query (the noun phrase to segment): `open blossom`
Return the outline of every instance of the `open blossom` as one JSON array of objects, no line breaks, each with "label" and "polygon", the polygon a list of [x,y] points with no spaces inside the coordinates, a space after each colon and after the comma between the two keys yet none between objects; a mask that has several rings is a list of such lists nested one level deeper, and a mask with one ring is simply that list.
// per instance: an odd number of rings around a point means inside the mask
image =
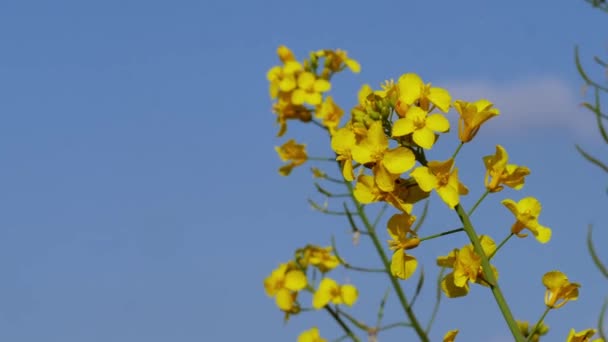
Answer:
[{"label": "open blossom", "polygon": [[454,106],[460,116],[459,121],[459,139],[464,143],[471,141],[475,136],[483,123],[495,116],[499,115],[499,109],[493,108],[493,104],[487,100],[483,99],[475,102],[467,102],[460,100],[455,101]]},{"label": "open blossom", "polygon": [[280,168],[279,172],[282,176],[286,176],[290,174],[293,168],[303,164],[307,161],[306,144],[297,144],[295,140],[291,139],[281,146],[279,147],[275,147],[275,149],[282,161],[289,162]]},{"label": "open blossom", "polygon": [[527,197],[522,199],[517,203],[510,199],[506,199],[501,202],[504,206],[508,208],[516,218],[516,222],[512,225],[511,232],[519,237],[525,237],[528,235],[520,232],[524,229],[529,229],[540,243],[547,243],[550,239],[552,234],[551,229],[542,225],[538,221],[538,217],[540,214],[542,207],[539,201],[533,197]]},{"label": "open blossom", "polygon": [[389,147],[389,140],[385,133],[381,121],[375,121],[369,128],[367,136],[352,148],[352,153],[353,159],[359,163],[363,164],[374,163],[373,171],[378,187],[384,191],[392,191],[394,188],[394,183],[401,173],[404,173],[413,167],[415,163],[415,157],[412,151],[405,147],[398,147],[391,149]]},{"label": "open blossom", "polygon": [[305,268],[311,265],[317,267],[323,274],[335,268],[340,264],[340,260],[338,259],[336,255],[332,254],[333,249],[331,246],[323,247],[312,245],[307,245],[305,248],[297,250],[297,261],[299,265]]},{"label": "open blossom", "polygon": [[399,92],[400,92],[396,110],[402,118],[412,105],[416,105],[426,111],[431,111],[430,103],[444,112],[448,112],[451,101],[451,97],[448,91],[442,88],[432,87],[430,83],[425,84],[417,74],[412,73],[408,73],[401,76],[398,81]]},{"label": "open blossom", "polygon": [[512,164],[507,164],[508,160],[508,155],[505,149],[501,145],[496,145],[496,154],[483,157],[483,160],[486,168],[486,172],[484,182],[487,189],[491,192],[498,192],[505,188],[501,185],[506,185],[519,191],[523,186],[525,181],[525,177],[530,174],[530,170],[526,167]]},{"label": "open blossom", "polygon": [[344,112],[333,100],[332,96],[328,96],[317,108],[316,117],[322,120],[323,125],[329,129],[330,135],[334,134],[339,124]]},{"label": "open blossom", "polygon": [[355,197],[360,203],[365,204],[381,201],[385,201],[403,212],[410,213],[413,208],[413,204],[428,197],[429,193],[422,190],[416,182],[411,179],[407,179],[399,178],[395,180],[394,188],[391,192],[384,191],[378,187],[373,176],[367,175],[360,175],[357,179],[353,193]]},{"label": "open blossom", "polygon": [[[441,285],[442,290],[449,298],[465,296],[469,291],[469,282],[474,282],[483,285],[487,285],[483,275],[481,263],[481,257],[476,253],[472,244],[469,244],[460,249],[455,249],[445,256],[441,256],[437,258],[437,265],[442,267],[453,268],[452,272],[443,278]],[[489,236],[481,235],[480,242],[485,254],[490,255],[496,250],[496,246],[493,240]],[[492,270],[497,277],[497,270],[492,266]]]},{"label": "open blossom", "polygon": [[318,78],[311,72],[302,72],[297,77],[297,87],[292,94],[292,103],[297,105],[302,104],[319,105],[322,101],[322,93],[329,91],[331,88],[330,82],[324,79]]},{"label": "open blossom", "polygon": [[331,147],[337,155],[336,160],[342,165],[342,174],[345,180],[349,181],[349,182],[354,180],[353,160],[352,154],[352,150],[356,143],[356,135],[349,125],[339,129],[333,134],[331,141]]},{"label": "open blossom", "polygon": [[410,107],[404,117],[397,120],[394,124],[392,130],[392,137],[399,137],[411,134],[414,142],[419,146],[425,149],[430,149],[434,144],[436,139],[435,132],[447,132],[450,126],[448,121],[442,114],[437,114],[427,115],[427,111],[424,110],[417,106],[410,106]]},{"label": "open blossom", "polygon": [[356,287],[350,284],[340,285],[334,280],[326,277],[322,279],[317,290],[316,291],[313,296],[313,306],[316,310],[322,308],[331,302],[336,305],[341,304],[352,306],[356,301],[358,297],[358,293]]},{"label": "open blossom", "polygon": [[454,208],[459,202],[459,196],[467,194],[469,190],[458,180],[458,168],[453,168],[454,162],[453,158],[445,161],[430,161],[427,166],[422,166],[417,168],[411,172],[411,176],[416,180],[423,191],[428,192],[435,190],[442,199],[450,208]]},{"label": "open blossom", "polygon": [[281,264],[281,265],[270,274],[264,281],[264,285],[267,295],[275,298],[277,306],[282,310],[288,312],[292,311],[296,303],[297,292],[305,288],[307,284],[306,275],[294,265],[290,263]]},{"label": "open blossom", "polygon": [[566,275],[559,271],[550,271],[543,276],[542,281],[547,289],[545,295],[545,303],[549,308],[556,309],[562,307],[566,302],[578,299],[580,284],[576,283],[571,283],[568,279]]},{"label": "open blossom", "polygon": [[389,247],[393,252],[391,263],[391,272],[393,276],[402,279],[408,279],[416,270],[418,263],[416,258],[406,253],[406,250],[414,248],[418,246],[420,241],[411,227],[417,217],[404,213],[393,215],[389,220],[387,226],[388,233],[392,239],[388,241]]}]

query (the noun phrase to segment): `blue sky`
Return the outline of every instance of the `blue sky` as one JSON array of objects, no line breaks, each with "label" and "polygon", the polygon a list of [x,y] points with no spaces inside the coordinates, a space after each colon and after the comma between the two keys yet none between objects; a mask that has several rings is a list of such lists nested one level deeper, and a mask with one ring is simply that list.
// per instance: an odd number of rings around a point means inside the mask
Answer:
[{"label": "blue sky", "polygon": [[[165,1],[1,1],[0,5],[0,115],[0,208],[0,341],[238,341],[242,340],[293,341],[301,331],[317,324],[329,339],[340,333],[323,313],[297,316],[285,326],[272,300],[264,295],[262,281],[278,263],[287,260],[294,249],[307,243],[328,244],[333,233],[348,260],[369,266],[379,264],[366,241],[353,248],[344,221],[310,211],[306,198],[318,198],[306,167],[286,179],[275,172],[280,164],[273,147],[284,141],[277,137],[264,73],[277,62],[275,47],[285,43],[300,57],[318,48],[344,48],[363,65],[360,75],[342,74],[336,81],[332,93],[345,109],[356,103],[356,91],[364,82],[374,85],[407,72],[418,72],[425,80],[450,89],[457,97],[493,99],[502,111],[459,156],[462,177],[473,193],[462,201],[469,208],[480,194],[483,172],[480,157],[491,153],[498,142],[507,148],[514,163],[530,166],[533,172],[522,192],[508,191],[484,202],[474,218],[479,230],[501,239],[511,222],[498,200],[535,195],[544,205],[540,222],[553,228],[554,238],[547,246],[530,239],[513,240],[496,259],[504,291],[517,317],[533,321],[543,312],[541,274],[557,267],[583,286],[580,299],[549,315],[547,322],[552,328],[551,340],[562,340],[571,326],[581,330],[595,325],[601,300],[607,296],[606,283],[594,269],[583,245],[587,224],[596,224],[596,241],[606,241],[606,176],[582,160],[573,147],[578,142],[597,155],[605,154],[590,115],[580,110],[582,84],[573,65],[573,45],[580,44],[584,58],[606,53],[607,17],[581,1],[492,2],[316,1]],[[508,334],[488,291],[475,286],[469,297],[444,302],[431,336],[436,341],[447,329],[461,328],[460,341],[509,341]],[[372,320],[387,280],[338,270],[333,277],[360,285],[361,298],[352,313]],[[466,243],[464,236],[432,241],[415,250],[429,280],[436,276],[434,258]],[[422,236],[457,226],[457,218],[432,195],[433,214],[421,231]],[[287,136],[306,140],[312,150],[329,154],[314,127],[291,125]],[[425,322],[435,294],[429,282],[416,308]],[[436,149],[436,160],[449,155],[454,147],[444,138]],[[381,337],[385,342],[410,336],[410,330],[396,330]],[[389,300],[387,315],[398,318],[398,306]],[[411,293],[414,281],[403,285]]]}]

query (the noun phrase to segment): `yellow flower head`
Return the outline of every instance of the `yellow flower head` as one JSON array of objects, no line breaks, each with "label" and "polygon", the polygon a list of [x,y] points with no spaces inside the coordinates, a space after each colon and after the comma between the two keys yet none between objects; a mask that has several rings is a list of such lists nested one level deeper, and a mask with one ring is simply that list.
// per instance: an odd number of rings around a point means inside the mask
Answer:
[{"label": "yellow flower head", "polygon": [[435,87],[431,87],[431,84],[424,84],[421,78],[417,75],[413,73],[408,73],[401,76],[398,81],[398,85],[400,93],[399,99],[396,110],[400,116],[404,116],[409,109],[411,105],[417,105],[427,112],[431,110],[430,103],[444,112],[448,112],[450,105],[451,97],[448,91],[444,89]]},{"label": "yellow flower head", "polygon": [[445,334],[443,338],[443,342],[454,342],[457,335],[459,331],[460,330],[456,329],[454,330],[450,330]]},{"label": "yellow flower head", "polygon": [[323,338],[320,337],[320,334],[318,328],[314,327],[309,330],[302,332],[299,336],[297,342],[327,342],[327,340]]},{"label": "yellow flower head", "polygon": [[358,144],[353,147],[352,152],[353,159],[361,164],[373,164],[373,170],[378,187],[384,191],[392,191],[394,188],[394,184],[399,175],[407,171],[413,167],[415,163],[415,157],[412,151],[405,147],[397,147],[393,149],[389,149],[389,141],[385,133],[381,122],[377,121],[372,124],[369,128],[367,136]]},{"label": "yellow flower head", "polygon": [[550,271],[543,276],[542,281],[547,289],[545,295],[545,303],[549,308],[556,309],[562,307],[566,302],[578,299],[580,284],[576,283],[570,283],[566,275],[558,271]]},{"label": "yellow flower head", "polygon": [[304,248],[296,251],[297,259],[298,264],[304,267],[308,267],[308,265],[312,265],[316,267],[323,273],[325,273],[337,267],[340,263],[339,259],[332,253],[332,247],[328,246],[327,247],[323,247],[312,245],[308,245]]},{"label": "yellow flower head", "polygon": [[394,124],[392,130],[392,137],[399,137],[411,134],[414,142],[419,146],[426,149],[430,149],[434,144],[436,139],[435,132],[447,132],[449,129],[449,122],[442,114],[433,114],[427,117],[427,111],[424,110],[417,106],[410,106],[410,107],[404,117],[397,120]]},{"label": "yellow flower head", "polygon": [[594,329],[589,329],[578,332],[577,332],[573,329],[571,329],[567,338],[567,342],[600,342],[605,342],[604,339],[600,338],[595,339],[591,341],[591,338],[596,334],[596,330]]},{"label": "yellow flower head", "polygon": [[499,115],[499,109],[493,108],[493,104],[487,100],[483,99],[475,102],[467,102],[460,100],[455,101],[454,106],[460,115],[459,122],[459,139],[464,143],[471,141],[475,136],[483,123],[495,116]]},{"label": "yellow flower head", "polygon": [[523,187],[525,180],[525,176],[530,175],[530,170],[524,166],[519,166],[512,164],[507,164],[508,160],[508,155],[505,149],[501,146],[497,144],[495,155],[485,156],[483,159],[486,169],[485,179],[484,182],[487,189],[491,192],[500,192],[503,188],[502,184],[506,185],[519,191]]},{"label": "yellow flower head", "polygon": [[302,72],[297,77],[297,88],[292,92],[291,102],[294,104],[299,105],[303,104],[318,105],[322,102],[322,93],[329,91],[331,88],[331,84],[326,79],[317,78],[312,72]]},{"label": "yellow flower head", "polygon": [[402,279],[408,279],[416,270],[418,263],[415,257],[406,254],[406,250],[414,248],[418,246],[420,242],[414,231],[411,230],[411,226],[417,217],[405,213],[393,215],[389,220],[387,226],[389,235],[393,239],[388,241],[389,247],[393,252],[391,264],[391,272],[393,276]]},{"label": "yellow flower head", "polygon": [[[534,333],[530,339],[530,335],[532,332],[530,328],[529,322],[517,320],[516,322],[520,331],[524,338],[525,338],[532,342],[539,342],[541,336],[543,336],[547,334],[550,328],[542,322],[541,322],[539,326]],[[532,329],[535,327],[533,325]]]},{"label": "yellow flower head", "polygon": [[453,158],[445,161],[430,161],[427,166],[420,166],[410,173],[423,191],[428,192],[435,190],[442,199],[450,208],[454,208],[459,202],[459,195],[466,195],[468,190],[458,179],[458,168],[453,168],[454,162]]},{"label": "yellow flower head", "polygon": [[274,148],[283,162],[290,162],[279,169],[279,173],[283,176],[289,175],[294,167],[301,165],[307,161],[306,144],[297,144],[293,138],[278,148],[278,146]]},{"label": "yellow flower head", "polygon": [[356,143],[356,136],[350,125],[337,130],[333,135],[331,139],[331,147],[337,155],[336,160],[340,162],[342,166],[342,172],[344,179],[350,182],[354,180],[353,161],[352,150]]},{"label": "yellow flower head", "polygon": [[344,112],[333,100],[332,96],[328,96],[322,104],[317,108],[316,117],[322,120],[323,125],[329,129],[330,135],[334,134],[339,124]]},{"label": "yellow flower head", "polygon": [[538,223],[538,217],[542,208],[540,203],[535,197],[526,197],[516,203],[510,199],[504,199],[501,203],[509,209],[516,218],[516,221],[511,228],[511,232],[519,237],[526,237],[527,235],[520,232],[526,228],[531,231],[538,241],[542,243],[547,243],[551,237],[551,229]]},{"label": "yellow flower head", "polygon": [[[451,298],[464,296],[468,294],[469,290],[469,282],[474,282],[483,285],[487,285],[483,275],[481,263],[481,258],[474,250],[473,245],[469,244],[459,250],[455,249],[445,256],[440,256],[437,260],[438,266],[444,267],[453,268],[453,272],[445,276],[441,283],[441,287],[446,296]],[[480,242],[485,254],[490,255],[496,250],[496,246],[493,240],[489,236],[481,235]],[[492,266],[492,270],[497,277],[497,270]]]},{"label": "yellow flower head", "polygon": [[287,312],[292,311],[296,303],[297,292],[305,288],[307,284],[306,275],[294,265],[290,263],[281,264],[281,265],[270,274],[264,281],[265,290],[268,296],[275,297],[276,305],[282,310]]},{"label": "yellow flower head", "polygon": [[316,309],[321,309],[329,303],[337,304],[343,304],[351,306],[355,303],[358,297],[358,293],[356,287],[348,284],[344,285],[339,285],[335,280],[326,277],[322,279],[317,290],[316,291],[313,296],[313,307]]},{"label": "yellow flower head", "polygon": [[400,178],[396,179],[393,191],[387,192],[380,189],[377,185],[373,176],[365,175],[360,175],[357,179],[354,190],[354,196],[360,203],[365,204],[381,201],[385,201],[405,213],[411,213],[413,208],[413,204],[429,196],[429,193],[422,191],[416,182],[411,179],[406,179]]}]

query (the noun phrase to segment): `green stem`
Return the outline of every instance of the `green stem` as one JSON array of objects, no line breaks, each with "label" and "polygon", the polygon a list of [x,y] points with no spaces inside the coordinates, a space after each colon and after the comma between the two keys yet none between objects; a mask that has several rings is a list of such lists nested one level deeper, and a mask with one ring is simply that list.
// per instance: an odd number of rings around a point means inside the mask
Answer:
[{"label": "green stem", "polygon": [[[411,308],[399,283],[398,279],[390,274],[390,268],[391,262],[388,258],[380,241],[376,233],[375,229],[369,221],[364,211],[363,207],[356,199],[353,194],[351,198],[357,210],[358,215],[366,228],[373,243],[381,259],[388,276],[397,295],[400,303],[418,336],[419,336],[422,342],[430,342],[428,337]],[[353,192],[353,185],[347,182],[347,186],[351,195]]]},{"label": "green stem", "polygon": [[356,342],[360,342],[359,338],[358,338],[346,324],[339,316],[338,314],[327,305],[325,308],[326,310],[342,328],[346,334],[347,335],[354,341]]},{"label": "green stem", "polygon": [[454,153],[453,154],[451,158],[451,159],[455,159],[458,154],[460,151],[464,144],[464,142],[461,142],[458,146]]},{"label": "green stem", "polygon": [[516,342],[522,342],[526,341],[523,337],[498,284],[489,260],[482,247],[478,236],[471,222],[462,205],[458,204],[455,209],[474,248],[476,252],[481,258],[482,271],[484,279],[487,281],[498,306]]},{"label": "green stem", "polygon": [[455,229],[432,235],[425,237],[420,239],[420,242],[424,241],[429,240],[443,236],[448,235],[459,232],[464,231],[464,228],[457,228],[459,229]]},{"label": "green stem", "polygon": [[324,161],[335,162],[335,158],[331,158],[317,157],[307,157],[307,160],[316,161]]},{"label": "green stem", "polygon": [[551,307],[547,307],[538,321],[530,333],[526,341],[531,341],[536,331],[537,331],[544,320],[546,316],[551,309]]},{"label": "green stem", "polygon": [[488,258],[491,259],[495,256],[499,249],[503,247],[506,243],[506,242],[515,234],[511,233],[504,239],[503,240],[498,246],[495,250]]},{"label": "green stem", "polygon": [[336,308],[336,313],[340,314],[347,318],[350,322],[358,328],[367,332],[368,331],[371,329],[368,326],[356,319],[352,316],[344,311],[341,311],[337,306]]},{"label": "green stem", "polygon": [[480,204],[490,192],[489,190],[486,190],[483,195],[479,198],[472,208],[471,208],[467,214],[467,216],[471,217],[473,213]]},{"label": "green stem", "polygon": [[385,326],[378,328],[378,331],[382,331],[389,330],[393,328],[400,327],[411,327],[411,324],[404,322],[398,322],[390,324],[389,324]]}]

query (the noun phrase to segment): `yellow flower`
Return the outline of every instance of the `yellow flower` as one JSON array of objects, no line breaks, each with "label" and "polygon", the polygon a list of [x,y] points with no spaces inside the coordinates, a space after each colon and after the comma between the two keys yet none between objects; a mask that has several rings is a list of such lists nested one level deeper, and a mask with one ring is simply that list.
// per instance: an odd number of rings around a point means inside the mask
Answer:
[{"label": "yellow flower", "polygon": [[[577,332],[573,329],[571,329],[567,338],[567,342],[591,342],[591,339],[596,333],[596,329],[589,329],[578,332]],[[597,338],[592,341],[593,342],[606,342],[601,338]]]},{"label": "yellow flower", "polygon": [[327,340],[323,338],[320,337],[320,334],[318,328],[314,327],[309,330],[302,332],[299,336],[297,342],[327,342]]},{"label": "yellow flower", "polygon": [[318,57],[325,57],[325,69],[323,72],[324,75],[329,73],[333,73],[342,71],[347,66],[351,71],[355,73],[359,73],[361,68],[359,63],[356,60],[349,58],[347,52],[343,50],[338,49],[336,50],[319,50],[314,54]]},{"label": "yellow flower", "polygon": [[271,275],[264,280],[264,284],[265,290],[268,296],[275,297],[276,305],[282,310],[287,312],[292,311],[296,303],[295,303],[297,292],[305,288],[307,284],[306,275],[301,271],[295,268],[295,265],[288,263],[280,265],[278,268],[272,271]]},{"label": "yellow flower", "polygon": [[511,232],[519,237],[526,237],[527,235],[520,232],[526,228],[531,231],[538,241],[542,243],[546,243],[550,240],[552,232],[550,228],[541,225],[538,221],[538,217],[542,208],[540,202],[533,197],[527,197],[522,199],[517,203],[510,199],[504,199],[501,203],[509,209],[516,218],[516,221],[511,228]]},{"label": "yellow flower", "polygon": [[358,144],[353,147],[352,152],[353,159],[362,164],[374,163],[373,170],[378,187],[384,191],[392,191],[394,188],[394,183],[401,173],[406,172],[414,166],[415,162],[415,157],[412,151],[405,147],[397,147],[393,149],[389,149],[389,141],[385,133],[381,122],[375,121],[369,128],[367,136]]},{"label": "yellow flower", "polygon": [[312,115],[311,110],[302,105],[296,105],[291,102],[291,93],[285,93],[280,95],[278,101],[274,104],[272,109],[275,114],[277,114],[277,123],[279,124],[280,128],[277,136],[283,136],[287,129],[287,120],[299,120],[303,122],[308,122],[312,120]]},{"label": "yellow flower", "polygon": [[464,143],[471,141],[475,136],[483,123],[495,116],[499,115],[499,109],[493,108],[493,104],[487,100],[483,99],[472,103],[459,100],[455,101],[454,106],[460,115],[459,122],[459,139]]},{"label": "yellow flower", "polygon": [[404,118],[398,119],[394,124],[392,130],[392,137],[399,137],[411,134],[414,142],[419,146],[429,150],[432,147],[436,139],[435,132],[447,132],[449,129],[449,122],[442,114],[433,114],[427,117],[427,112],[419,107],[411,105]]},{"label": "yellow flower", "polygon": [[442,199],[450,208],[454,208],[459,202],[459,195],[466,195],[468,190],[458,179],[458,168],[453,168],[454,162],[453,158],[445,161],[430,161],[426,167],[422,166],[417,168],[411,172],[411,176],[417,181],[421,189],[426,192],[430,192],[434,189]]},{"label": "yellow flower", "polygon": [[454,342],[457,335],[459,331],[460,330],[456,329],[454,330],[450,330],[445,334],[443,338],[443,342]]},{"label": "yellow flower", "polygon": [[[516,322],[521,333],[522,333],[523,337],[527,339],[532,342],[539,342],[541,336],[543,336],[547,334],[550,328],[542,322],[541,322],[539,326],[534,333],[530,339],[530,336],[532,332],[528,323],[530,322],[517,320]],[[534,326],[531,328],[534,329]]]},{"label": "yellow flower", "polygon": [[270,83],[270,95],[273,99],[278,97],[280,93],[289,93],[297,87],[296,77],[303,69],[302,65],[298,62],[294,60],[291,60],[286,62],[284,66],[273,66],[267,73],[267,79]]},{"label": "yellow flower", "polygon": [[322,101],[322,93],[329,91],[331,89],[331,85],[328,80],[317,78],[312,72],[302,72],[297,77],[297,88],[293,91],[291,99],[292,103],[298,105],[302,104],[319,105]]},{"label": "yellow flower", "polygon": [[411,179],[398,178],[395,182],[395,186],[392,192],[385,192],[378,187],[373,176],[365,175],[360,175],[357,179],[354,189],[354,196],[360,203],[365,204],[381,201],[385,201],[403,212],[410,213],[413,208],[413,204],[429,196],[429,193],[422,191],[416,182]]},{"label": "yellow flower", "polygon": [[328,128],[330,135],[334,134],[339,124],[344,112],[333,100],[332,96],[328,96],[323,103],[319,106],[317,110],[316,117],[321,119],[324,126]]},{"label": "yellow flower", "polygon": [[[445,256],[441,256],[437,258],[437,265],[443,267],[453,268],[453,272],[445,276],[442,280],[441,287],[446,296],[451,298],[464,296],[468,294],[470,281],[483,285],[487,285],[483,275],[481,263],[481,258],[475,251],[473,245],[469,244],[459,250],[455,249]],[[480,242],[485,254],[490,255],[496,250],[496,246],[493,240],[489,236],[481,235]],[[497,270],[492,266],[492,270],[497,277]]]},{"label": "yellow flower", "polygon": [[355,303],[358,297],[358,293],[356,287],[348,284],[344,285],[339,285],[335,280],[326,277],[322,279],[317,290],[316,291],[313,296],[313,306],[316,310],[322,308],[330,302],[337,305],[340,304],[351,306]]},{"label": "yellow flower", "polygon": [[414,248],[418,246],[420,242],[414,231],[411,230],[411,226],[417,217],[405,213],[393,215],[389,220],[387,226],[388,232],[392,239],[388,241],[389,247],[393,252],[391,264],[391,272],[393,276],[402,279],[408,279],[416,270],[418,263],[416,258],[410,255],[406,254],[406,250]]},{"label": "yellow flower", "polygon": [[487,189],[491,192],[500,192],[503,188],[502,184],[506,185],[519,191],[523,187],[525,180],[525,176],[530,175],[530,170],[524,166],[519,166],[512,164],[507,164],[508,159],[508,155],[505,149],[501,146],[497,144],[495,155],[485,156],[483,160],[486,168],[486,172],[484,182]]},{"label": "yellow flower", "polygon": [[308,267],[308,265],[312,265],[316,267],[323,273],[327,272],[337,267],[340,263],[339,259],[334,255],[332,253],[333,248],[329,246],[323,247],[312,245],[308,245],[304,248],[296,251],[297,259],[298,263],[303,267]]},{"label": "yellow flower", "polygon": [[576,283],[570,283],[566,275],[558,271],[550,271],[545,274],[542,279],[543,284],[547,289],[545,295],[545,303],[549,308],[556,309],[562,307],[567,302],[571,300],[577,300],[579,293],[580,284]]},{"label": "yellow flower", "polygon": [[451,97],[448,91],[444,89],[435,87],[431,87],[431,84],[424,84],[421,78],[417,75],[413,73],[409,73],[401,76],[398,81],[398,85],[400,93],[399,102],[396,109],[401,116],[405,115],[410,106],[416,104],[426,111],[431,111],[430,105],[431,103],[444,112],[448,111],[450,107]]},{"label": "yellow flower", "polygon": [[342,173],[345,180],[350,182],[354,180],[354,178],[352,150],[356,143],[356,136],[350,126],[346,126],[337,130],[333,135],[331,139],[331,147],[337,155],[336,160],[342,164]]},{"label": "yellow flower", "polygon": [[278,146],[274,148],[283,162],[290,162],[279,169],[279,173],[283,176],[289,175],[294,167],[301,165],[307,161],[306,144],[297,144],[293,138],[278,148]]}]

